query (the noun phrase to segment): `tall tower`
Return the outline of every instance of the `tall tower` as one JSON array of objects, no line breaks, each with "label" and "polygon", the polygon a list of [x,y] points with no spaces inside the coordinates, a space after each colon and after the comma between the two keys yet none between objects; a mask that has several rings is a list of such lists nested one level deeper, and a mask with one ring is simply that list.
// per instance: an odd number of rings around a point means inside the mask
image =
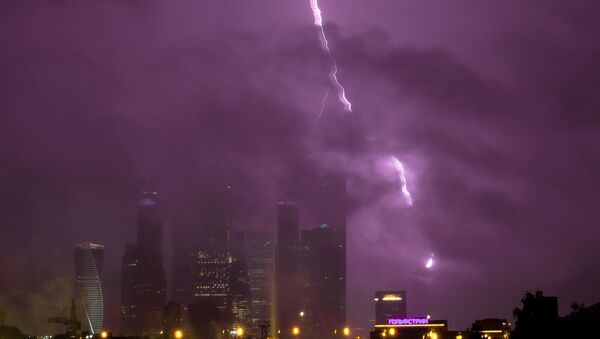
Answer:
[{"label": "tall tower", "polygon": [[250,289],[248,275],[248,262],[246,242],[246,233],[242,231],[237,231],[232,233],[231,242],[231,253],[233,260],[231,268],[231,310],[233,314],[233,321],[236,326],[242,326],[246,329],[249,324],[250,302]]},{"label": "tall tower", "polygon": [[346,323],[346,232],[346,184],[344,175],[334,174],[329,174],[321,179],[319,187],[314,198],[318,203],[316,214],[317,227],[302,231],[302,237],[301,241],[303,252],[304,262],[308,276],[305,285],[306,326],[317,336],[322,336],[336,331],[340,334]]},{"label": "tall tower", "polygon": [[[264,231],[253,231],[247,233],[247,241],[248,271],[251,301],[250,310],[250,321],[253,328],[258,330],[261,323],[272,320],[272,309],[274,281],[274,241],[272,232]],[[258,336],[259,332],[253,333]]]},{"label": "tall tower", "polygon": [[173,232],[173,238],[172,273],[170,285],[171,291],[171,299],[182,304],[189,304],[193,302],[193,297],[195,282],[195,274],[198,249],[198,233],[180,229]]},{"label": "tall tower", "polygon": [[139,261],[139,256],[137,252],[137,246],[135,243],[129,242],[126,246],[125,252],[121,264],[121,333],[128,335],[133,335],[140,332],[137,320],[138,319],[137,300],[137,288]]},{"label": "tall tower", "polygon": [[159,274],[163,271],[162,264],[162,224],[159,216],[158,205],[158,193],[155,188],[153,183],[147,178],[142,178],[139,180],[140,190],[138,202],[137,231],[137,242],[139,250],[140,259],[144,264],[145,268],[154,271],[153,273]]},{"label": "tall tower", "polygon": [[84,322],[89,328],[92,334],[98,333],[102,330],[103,324],[103,294],[101,281],[104,256],[104,246],[88,242],[76,245],[74,251],[74,256],[76,279],[76,291],[79,302],[83,309],[85,318]]},{"label": "tall tower", "polygon": [[[324,234],[327,234],[326,239],[322,239],[317,247],[322,251],[326,251],[331,258],[332,264],[328,269],[335,278],[326,284],[331,293],[330,298],[336,309],[332,311],[332,315],[331,320],[335,319],[335,323],[339,326],[344,326],[346,321],[347,263],[347,228],[346,179],[345,175],[336,173],[329,173],[322,179],[320,196],[324,199],[321,205],[322,209],[318,220],[319,228]],[[327,294],[329,292],[321,292]]]},{"label": "tall tower", "polygon": [[142,177],[139,182],[140,188],[138,203],[137,224],[137,244],[128,246],[122,264],[122,300],[129,304],[122,304],[122,311],[128,308],[135,311],[128,314],[122,312],[124,323],[123,333],[130,335],[159,336],[162,325],[163,311],[166,304],[166,277],[162,262],[162,225],[158,211],[158,193],[150,179]]},{"label": "tall tower", "polygon": [[222,325],[229,325],[234,321],[232,310],[232,271],[234,260],[231,249],[232,233],[232,187],[229,176],[229,168],[224,164],[218,162],[213,182],[206,190],[208,194],[203,206],[198,243],[195,260],[194,284],[193,297],[194,303],[208,303],[215,304],[219,311],[219,317]]},{"label": "tall tower", "polygon": [[277,239],[275,263],[275,307],[274,330],[279,331],[285,336],[290,333],[292,328],[300,324],[304,301],[304,287],[306,279],[305,271],[303,268],[303,253],[300,245],[299,224],[300,226],[299,212],[296,204],[286,201],[279,201],[277,207]]},{"label": "tall tower", "polygon": [[166,304],[166,277],[162,261],[162,223],[159,217],[158,208],[158,194],[153,183],[147,178],[141,178],[140,183],[140,196],[138,202],[137,239],[137,252],[139,256],[138,277],[136,288],[136,300],[140,333],[152,336],[159,334],[162,326],[163,311]]},{"label": "tall tower", "polygon": [[407,315],[406,291],[377,291],[374,298],[375,304],[375,309],[376,325],[388,325],[388,319],[393,318],[405,318]]}]

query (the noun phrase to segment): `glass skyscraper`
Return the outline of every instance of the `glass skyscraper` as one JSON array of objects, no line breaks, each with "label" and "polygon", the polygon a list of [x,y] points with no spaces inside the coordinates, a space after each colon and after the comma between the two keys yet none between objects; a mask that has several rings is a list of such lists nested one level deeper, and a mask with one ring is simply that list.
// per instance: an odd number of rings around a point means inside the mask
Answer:
[{"label": "glass skyscraper", "polygon": [[147,178],[140,178],[140,189],[138,203],[137,228],[137,242],[128,244],[122,262],[122,289],[121,306],[122,332],[126,335],[159,336],[162,325],[163,311],[166,304],[166,277],[162,262],[162,223],[159,216],[158,205],[158,193],[155,189],[152,181]]},{"label": "glass skyscraper", "polygon": [[78,300],[84,312],[84,326],[89,327],[90,332],[94,334],[101,332],[103,325],[103,294],[101,281],[104,256],[104,246],[88,242],[76,245],[74,251],[74,255],[76,279],[76,291]]}]

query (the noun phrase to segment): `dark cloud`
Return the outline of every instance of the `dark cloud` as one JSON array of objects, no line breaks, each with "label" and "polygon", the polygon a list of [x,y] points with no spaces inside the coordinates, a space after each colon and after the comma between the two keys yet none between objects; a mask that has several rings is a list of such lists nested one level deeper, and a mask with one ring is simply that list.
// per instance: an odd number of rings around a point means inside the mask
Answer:
[{"label": "dark cloud", "polygon": [[[394,30],[388,23],[330,24],[326,29],[339,62],[340,76],[354,105],[354,114],[343,112],[332,91],[316,130],[310,131],[327,87],[328,65],[311,24],[309,8],[300,2],[279,2],[271,7],[225,2],[210,6],[189,0],[176,4],[158,1],[53,2],[5,1],[0,16],[0,209],[2,213],[2,270],[12,273],[0,279],[0,301],[12,320],[27,331],[42,331],[45,316],[32,312],[30,294],[43,304],[68,304],[68,293],[48,293],[71,274],[73,244],[90,240],[105,244],[109,326],[117,325],[119,264],[125,242],[135,236],[135,178],[142,173],[158,179],[167,231],[195,227],[218,163],[227,163],[235,188],[236,228],[274,228],[274,200],[291,196],[310,206],[310,185],[323,171],[340,170],[349,173],[350,215],[350,320],[368,327],[373,290],[404,288],[409,291],[409,311],[416,315],[427,312],[451,320],[451,327],[463,327],[477,317],[509,317],[524,290],[542,289],[566,301],[594,302],[596,275],[589,260],[597,255],[597,196],[600,142],[598,138],[598,64],[597,24],[590,17],[589,3],[507,1],[497,11],[492,4],[461,11],[466,27],[488,21],[479,31],[460,30],[465,35],[438,43],[445,29],[457,29],[452,18],[437,21],[432,1],[420,7],[403,7],[400,17],[414,10],[432,29],[415,33],[421,43],[405,38],[405,20]],[[405,205],[390,155],[404,162],[415,204],[410,208]],[[349,3],[334,19],[363,18]],[[433,272],[424,272],[423,265],[432,252],[437,260]],[[34,325],[21,324],[16,314],[39,318]],[[471,4],[456,2],[453,12]],[[485,36],[486,44],[474,44],[480,35]]]}]

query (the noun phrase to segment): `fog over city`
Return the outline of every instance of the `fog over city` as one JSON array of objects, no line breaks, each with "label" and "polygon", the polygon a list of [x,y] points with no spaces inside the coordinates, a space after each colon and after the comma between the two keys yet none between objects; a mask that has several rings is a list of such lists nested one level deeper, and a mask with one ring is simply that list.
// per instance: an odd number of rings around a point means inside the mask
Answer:
[{"label": "fog over city", "polygon": [[[46,334],[64,330],[47,318],[67,312],[74,294],[73,247],[86,241],[104,245],[103,283],[104,328],[120,327],[122,263],[127,243],[136,241],[141,177],[151,178],[162,225],[162,244],[167,296],[171,301],[174,258],[180,244],[177,234],[194,234],[204,221],[227,198],[232,231],[277,231],[279,200],[292,201],[298,206],[301,231],[321,227],[324,202],[319,186],[329,174],[343,175],[345,182],[346,322],[369,332],[374,324],[374,291],[405,290],[408,315],[447,319],[451,329],[464,329],[483,317],[513,320],[513,311],[526,291],[543,290],[545,294],[559,297],[559,314],[568,314],[573,300],[590,305],[600,301],[597,290],[600,274],[596,260],[599,256],[600,118],[600,24],[596,18],[600,3],[582,0],[479,1],[407,0],[319,0],[330,56],[323,50],[310,0],[143,0],[64,1],[0,0],[0,309],[6,312],[5,323],[17,326],[25,333]],[[334,57],[337,78],[353,108],[347,110],[330,75]]]}]

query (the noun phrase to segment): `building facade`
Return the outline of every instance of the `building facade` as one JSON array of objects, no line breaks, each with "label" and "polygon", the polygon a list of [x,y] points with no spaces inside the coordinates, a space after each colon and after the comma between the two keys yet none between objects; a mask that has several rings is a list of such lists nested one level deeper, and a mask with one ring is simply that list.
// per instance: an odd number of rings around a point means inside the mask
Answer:
[{"label": "building facade", "polygon": [[304,251],[305,265],[307,272],[307,280],[304,288],[305,292],[304,309],[306,319],[305,323],[315,335],[322,337],[335,332],[341,332],[346,325],[345,311],[346,303],[345,241],[345,233],[343,229],[329,227],[326,223],[318,227],[302,232],[302,246]]},{"label": "building facade", "polygon": [[256,330],[254,334],[259,335],[258,329],[261,324],[272,321],[273,296],[274,280],[274,240],[272,232],[262,231],[253,231],[247,233],[248,276],[250,291],[250,312],[249,321],[252,328]]},{"label": "building facade", "polygon": [[299,325],[303,319],[300,315],[303,310],[305,299],[304,287],[307,280],[306,271],[304,268],[303,252],[300,245],[300,236],[299,232],[300,226],[299,210],[297,204],[287,201],[279,201],[277,207],[277,239],[275,263],[275,316],[273,319],[273,330],[280,332],[283,338],[290,334],[293,328]]},{"label": "building facade", "polygon": [[160,219],[158,205],[158,193],[155,189],[153,184],[148,178],[141,178],[140,183],[140,190],[138,202],[137,225],[137,242],[127,246],[122,262],[122,330],[125,335],[159,336],[162,327],[163,313],[166,302],[166,275],[163,267],[162,256],[162,223]]},{"label": "building facade", "polygon": [[76,245],[74,251],[74,255],[76,279],[76,290],[77,298],[83,310],[84,316],[84,326],[87,326],[91,334],[99,333],[103,327],[103,313],[104,309],[102,283],[101,281],[104,257],[104,246],[88,242]]},{"label": "building facade", "polygon": [[388,324],[388,319],[393,318],[405,318],[407,315],[406,291],[377,291],[374,298],[375,306],[375,315],[376,325],[384,325]]},{"label": "building facade", "polygon": [[419,318],[392,318],[388,319],[388,324],[376,325],[374,330],[370,334],[370,339],[392,338],[413,339],[449,339],[462,338],[462,336],[455,336],[451,338],[449,336],[447,320],[432,320],[425,317]]}]

